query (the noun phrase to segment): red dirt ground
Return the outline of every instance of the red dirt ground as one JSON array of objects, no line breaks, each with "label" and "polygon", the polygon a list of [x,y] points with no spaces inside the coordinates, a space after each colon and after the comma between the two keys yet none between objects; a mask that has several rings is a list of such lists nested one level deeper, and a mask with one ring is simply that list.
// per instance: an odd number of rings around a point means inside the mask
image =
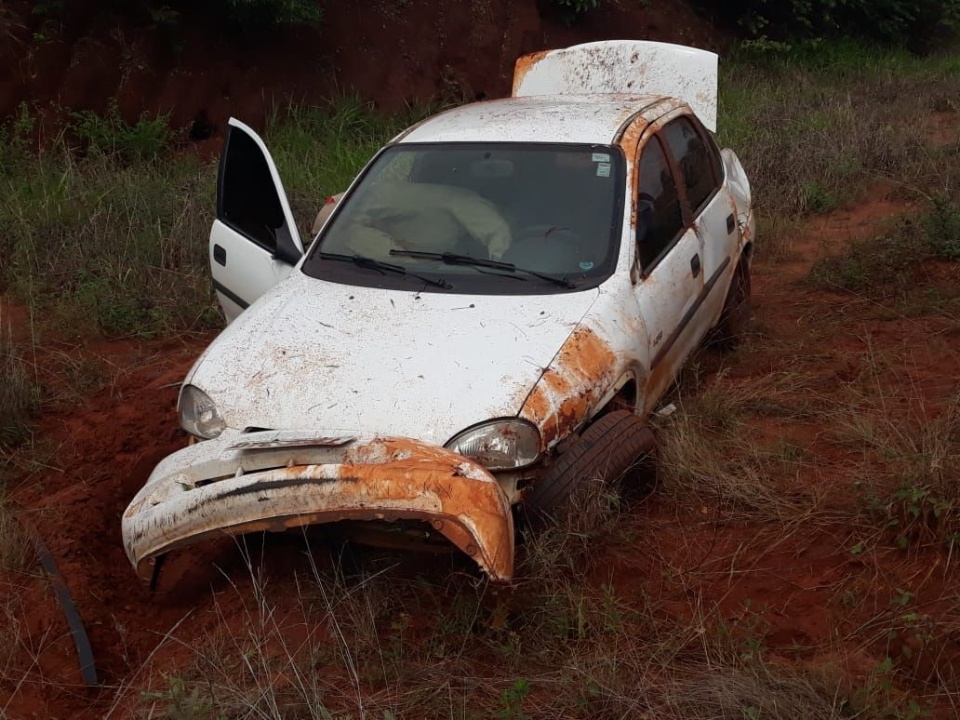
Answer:
[{"label": "red dirt ground", "polygon": [[[36,359],[42,384],[60,400],[44,408],[36,429],[36,453],[22,455],[11,495],[47,542],[87,624],[103,687],[83,689],[70,637],[46,580],[32,575],[0,577],[0,588],[21,598],[24,646],[16,657],[26,680],[17,687],[0,683],[0,706],[10,718],[95,718],[114,711],[123,718],[143,665],[169,632],[186,642],[213,632],[222,621],[211,605],[222,592],[250,593],[249,578],[232,546],[209,550],[164,578],[172,590],[151,594],[134,576],[120,545],[120,514],[157,459],[185,443],[174,416],[177,385],[211,335],[160,342],[98,342],[78,347],[44,344]],[[706,607],[735,627],[762,627],[767,656],[802,665],[831,663],[860,681],[889,653],[905,664],[909,685],[922,695],[934,675],[960,678],[960,632],[939,630],[936,642],[919,643],[916,630],[904,629],[892,646],[880,619],[895,624],[899,589],[913,592],[910,607],[930,618],[950,618],[956,610],[956,564],[938,547],[919,546],[905,552],[861,533],[862,528],[828,520],[831,510],[851,501],[855,453],[832,437],[832,428],[763,415],[756,417],[755,430],[796,444],[815,461],[798,469],[794,482],[821,487],[823,516],[815,522],[765,526],[736,521],[727,508],[705,504],[699,517],[679,517],[670,502],[655,495],[628,520],[643,543],[600,548],[608,556],[595,573],[597,583],[613,584],[625,601],[656,596],[676,618],[693,617]],[[787,262],[758,257],[755,266],[756,322],[764,337],[723,361],[726,369],[710,368],[705,381],[748,385],[785,371],[796,372],[804,382],[801,394],[828,398],[860,371],[868,352],[884,352],[889,363],[879,378],[892,399],[903,389],[932,412],[955,390],[960,364],[956,322],[941,318],[890,318],[863,299],[815,289],[805,278],[814,259],[854,238],[876,232],[879,223],[910,208],[879,187],[869,202],[811,220],[795,239]],[[278,576],[307,562],[281,538],[266,545],[272,575]],[[188,654],[183,645],[168,642],[152,660],[155,667],[176,668]],[[858,556],[849,549],[870,538],[871,551]],[[906,658],[901,647],[913,643],[919,650]],[[13,313],[23,336],[27,317]]]}]

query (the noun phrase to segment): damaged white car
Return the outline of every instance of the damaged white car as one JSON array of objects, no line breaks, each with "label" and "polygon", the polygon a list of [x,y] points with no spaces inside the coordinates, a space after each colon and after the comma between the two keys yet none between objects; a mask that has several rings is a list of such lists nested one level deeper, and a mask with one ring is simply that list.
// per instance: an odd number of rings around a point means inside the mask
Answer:
[{"label": "damaged white car", "polygon": [[753,221],[749,184],[735,153],[716,146],[717,56],[706,51],[649,42],[614,41],[525,56],[517,61],[512,98],[449,109],[403,132],[374,157],[335,206],[306,254],[275,166],[258,135],[231,119],[219,173],[217,216],[209,239],[213,280],[229,325],[204,352],[184,381],[179,402],[181,426],[199,441],[162,460],[123,515],[123,539],[129,559],[144,577],[165,552],[214,536],[333,523],[454,544],[496,581],[512,577],[514,560],[514,514],[517,506],[543,516],[556,511],[585,478],[616,478],[653,445],[644,422],[686,359],[710,331],[727,337],[736,331],[749,301]]}]

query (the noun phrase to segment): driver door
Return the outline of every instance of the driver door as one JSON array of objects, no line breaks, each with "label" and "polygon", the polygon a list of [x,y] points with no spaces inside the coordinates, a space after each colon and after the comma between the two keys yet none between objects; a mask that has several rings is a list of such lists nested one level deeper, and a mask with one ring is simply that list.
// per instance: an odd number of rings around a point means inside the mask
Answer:
[{"label": "driver door", "polygon": [[230,118],[218,173],[216,218],[211,229],[209,247],[211,272],[217,296],[228,323],[232,322],[241,312],[289,274],[303,254],[303,247],[276,167],[261,138],[243,123]]}]

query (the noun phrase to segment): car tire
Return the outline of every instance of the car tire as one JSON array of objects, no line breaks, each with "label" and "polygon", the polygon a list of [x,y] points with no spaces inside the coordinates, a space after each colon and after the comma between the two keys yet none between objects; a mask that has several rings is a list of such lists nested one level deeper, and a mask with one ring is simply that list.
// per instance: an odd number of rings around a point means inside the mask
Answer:
[{"label": "car tire", "polygon": [[524,498],[523,513],[528,523],[535,528],[545,526],[550,519],[558,519],[577,491],[582,490],[593,480],[597,487],[623,486],[625,490],[641,485],[650,468],[650,460],[655,444],[655,436],[641,419],[629,411],[620,410],[606,413],[585,430],[583,434],[549,467]]},{"label": "car tire", "polygon": [[710,344],[721,349],[733,349],[738,345],[744,334],[752,312],[751,298],[752,288],[750,270],[747,258],[743,257],[740,262],[733,276],[718,323],[713,332]]}]

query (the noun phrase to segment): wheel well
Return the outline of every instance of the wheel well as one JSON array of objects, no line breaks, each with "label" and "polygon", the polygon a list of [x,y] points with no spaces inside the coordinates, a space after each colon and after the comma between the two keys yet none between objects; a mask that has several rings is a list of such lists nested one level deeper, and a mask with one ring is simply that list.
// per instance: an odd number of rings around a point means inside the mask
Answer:
[{"label": "wheel well", "polygon": [[593,421],[613,411],[622,410],[635,411],[638,395],[638,391],[637,384],[635,379],[629,379],[600,411],[594,416]]}]

